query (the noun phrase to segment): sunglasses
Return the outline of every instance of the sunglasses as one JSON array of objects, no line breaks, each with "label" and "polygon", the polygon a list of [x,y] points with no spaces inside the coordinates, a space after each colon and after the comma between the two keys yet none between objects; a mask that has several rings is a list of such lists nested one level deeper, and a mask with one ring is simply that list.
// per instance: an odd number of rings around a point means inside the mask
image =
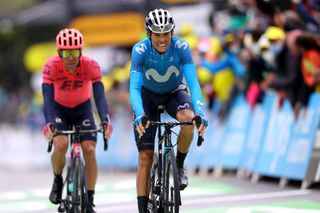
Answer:
[{"label": "sunglasses", "polygon": [[152,32],[157,33],[165,33],[171,31],[174,27],[174,25],[170,24],[166,24],[164,27],[160,26],[162,27],[154,25],[150,26],[150,28],[149,28]]},{"label": "sunglasses", "polygon": [[66,58],[71,57],[69,56],[78,57],[81,55],[81,50],[77,49],[75,50],[61,50],[60,53],[61,57]]}]

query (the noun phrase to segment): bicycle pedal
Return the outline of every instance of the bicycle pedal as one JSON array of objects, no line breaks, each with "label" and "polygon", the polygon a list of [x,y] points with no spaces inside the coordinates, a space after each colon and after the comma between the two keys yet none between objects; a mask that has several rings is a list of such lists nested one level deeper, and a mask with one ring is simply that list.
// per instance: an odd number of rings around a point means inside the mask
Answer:
[{"label": "bicycle pedal", "polygon": [[60,205],[57,210],[59,212],[66,212],[66,210],[64,206],[65,205]]}]

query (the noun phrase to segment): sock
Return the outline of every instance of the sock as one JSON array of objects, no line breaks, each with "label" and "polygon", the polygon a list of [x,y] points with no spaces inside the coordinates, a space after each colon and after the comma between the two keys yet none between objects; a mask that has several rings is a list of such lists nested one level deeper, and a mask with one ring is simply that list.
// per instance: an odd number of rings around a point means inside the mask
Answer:
[{"label": "sock", "polygon": [[178,150],[177,149],[177,154],[176,158],[177,168],[183,168],[185,159],[187,155],[187,153],[182,153]]},{"label": "sock", "polygon": [[62,179],[62,173],[58,174],[57,175],[54,171],[54,177],[60,179]]},{"label": "sock", "polygon": [[94,197],[94,195],[95,191],[93,190],[89,190],[87,191],[88,193],[88,199],[89,203],[93,203]]},{"label": "sock", "polygon": [[139,213],[147,213],[148,202],[149,198],[146,196],[138,196],[137,199],[138,203],[138,207]]}]

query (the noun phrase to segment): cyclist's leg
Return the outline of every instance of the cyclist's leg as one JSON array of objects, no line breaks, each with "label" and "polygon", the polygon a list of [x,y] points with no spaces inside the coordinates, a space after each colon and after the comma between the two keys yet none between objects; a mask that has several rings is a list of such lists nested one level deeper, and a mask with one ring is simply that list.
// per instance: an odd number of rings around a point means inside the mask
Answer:
[{"label": "cyclist's leg", "polygon": [[96,157],[95,152],[96,142],[93,140],[84,140],[81,144],[82,149],[85,163],[85,171],[87,183],[88,201],[88,211],[86,212],[96,212],[95,207],[94,200],[95,186],[97,181],[98,173],[98,169]]},{"label": "cyclist's leg", "polygon": [[[156,130],[156,126],[151,126],[146,129],[146,133],[142,136],[140,144],[137,144],[137,146],[139,153],[138,162],[138,166],[136,180],[136,185],[137,197],[139,213],[147,213],[148,199],[150,187],[150,172],[152,165],[153,159],[154,145],[154,141]],[[158,99],[150,92],[142,88],[142,92],[143,104],[145,113],[149,116],[151,120],[156,120],[156,106],[153,101]],[[134,129],[136,143],[139,137],[137,131]]]},{"label": "cyclist's leg", "polygon": [[[168,101],[165,106],[167,111],[170,116],[176,119],[180,122],[187,122],[192,120],[194,116],[194,114],[190,97],[186,91],[184,90],[179,90],[174,93],[173,93]],[[188,151],[193,138],[193,126],[188,126],[184,125],[180,127],[179,140],[180,138],[180,140],[178,144],[178,150],[182,153],[187,153]]]},{"label": "cyclist's leg", "polygon": [[[155,132],[156,128],[152,126],[150,126],[146,131],[146,133],[142,136],[140,144],[136,144],[139,152],[138,160],[138,164],[136,180],[136,187],[138,203],[139,213],[147,213],[148,198],[150,187],[150,172],[152,165],[153,161],[154,143]],[[138,134],[136,130],[135,129],[135,134],[136,142],[138,138]]]},{"label": "cyclist's leg", "polygon": [[[88,212],[95,212],[94,197],[95,190],[95,186],[97,181],[98,172],[98,168],[97,163],[95,151],[96,146],[97,134],[95,133],[87,133],[89,134],[84,134],[80,136],[81,146],[85,163],[85,171],[87,182],[87,190],[88,194],[89,208]],[[81,129],[85,130],[96,129],[95,121],[93,115],[91,111],[91,108],[87,108],[84,112],[79,115],[78,113],[78,117],[76,125],[80,125]]]},{"label": "cyclist's leg", "polygon": [[139,150],[139,155],[137,173],[136,181],[137,193],[137,197],[139,213],[147,213],[147,209],[148,203],[149,198],[148,198],[150,187],[150,171],[152,166],[153,158],[153,150],[141,150],[140,152]]},{"label": "cyclist's leg", "polygon": [[87,188],[89,191],[95,189],[96,182],[97,180],[98,170],[96,157],[95,152],[96,142],[92,140],[86,140],[81,143],[85,164],[86,173],[87,181]]},{"label": "cyclist's leg", "polygon": [[[54,179],[52,187],[50,194],[49,199],[52,203],[56,204],[60,203],[62,194],[63,183],[63,179],[62,174],[65,164],[66,160],[65,155],[68,149],[68,140],[67,136],[59,135],[54,138],[53,142],[54,146],[54,149],[51,156],[51,162],[53,170],[54,175]],[[58,130],[63,130],[68,129],[68,124],[62,113],[58,110],[56,110],[55,121],[55,125]]]},{"label": "cyclist's leg", "polygon": [[[184,122],[193,120],[194,115],[193,111],[190,97],[185,90],[179,90],[172,94],[169,100],[166,105],[167,112],[173,117],[177,119],[180,122]],[[184,168],[184,162],[190,147],[191,143],[193,139],[193,126],[181,126],[180,128],[178,145],[176,158],[178,170],[178,174],[180,181],[180,186],[182,190],[188,185],[188,180]]]},{"label": "cyclist's leg", "polygon": [[62,174],[65,164],[66,160],[65,155],[68,149],[68,140],[67,136],[61,135],[55,137],[53,142],[54,144],[54,148],[53,152],[51,156],[51,161],[54,174]]}]

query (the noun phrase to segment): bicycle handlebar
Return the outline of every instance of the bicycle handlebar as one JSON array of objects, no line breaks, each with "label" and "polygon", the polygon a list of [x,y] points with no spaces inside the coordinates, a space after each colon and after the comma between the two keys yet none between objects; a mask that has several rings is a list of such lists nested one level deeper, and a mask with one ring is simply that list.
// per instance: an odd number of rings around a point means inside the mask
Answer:
[{"label": "bicycle handlebar", "polygon": [[[187,125],[193,125],[193,122],[177,122],[171,121],[167,122],[159,121],[149,121],[150,123],[150,125],[162,126],[166,128],[172,128],[176,126]],[[202,135],[198,134],[197,146],[201,146],[204,141],[204,139]],[[141,137],[139,137],[137,143],[140,144],[141,142]],[[146,122],[144,121],[142,122],[145,122],[144,127],[146,124]]]},{"label": "bicycle handlebar", "polygon": [[[78,135],[89,133],[95,133],[100,132],[104,134],[105,130],[105,126],[103,126],[102,129],[83,130],[58,130],[54,129],[54,127],[50,129],[54,132],[54,138],[57,135],[67,135],[80,134]],[[108,148],[108,141],[103,134],[104,146],[104,150],[105,152]],[[52,149],[53,140],[50,140],[48,144],[47,152],[50,153]]]}]

